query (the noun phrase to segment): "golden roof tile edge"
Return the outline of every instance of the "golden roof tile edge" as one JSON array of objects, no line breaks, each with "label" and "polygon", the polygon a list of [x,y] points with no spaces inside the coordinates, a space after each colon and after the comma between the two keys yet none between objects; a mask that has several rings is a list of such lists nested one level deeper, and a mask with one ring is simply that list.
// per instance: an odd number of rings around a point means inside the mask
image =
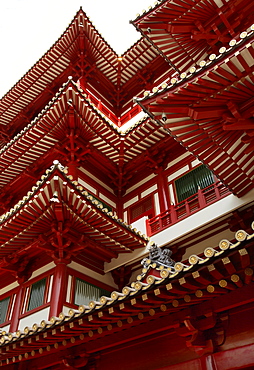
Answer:
[{"label": "golden roof tile edge", "polygon": [[[179,270],[171,274],[167,274],[163,277],[163,272],[165,269],[161,271],[161,277],[150,276],[149,282],[145,283],[139,280],[135,282],[132,282],[130,287],[128,286],[124,287],[121,292],[113,291],[110,297],[101,297],[99,302],[91,301],[88,306],[80,305],[78,310],[70,309],[67,315],[60,313],[59,317],[53,317],[48,321],[44,320],[39,324],[33,324],[32,328],[26,327],[22,332],[20,331],[13,333],[2,332],[2,336],[0,339],[0,347],[17,341],[21,339],[33,336],[38,332],[47,330],[77,318],[81,318],[92,313],[99,313],[102,308],[113,306],[116,302],[120,302],[131,296],[139,295],[151,288],[153,286],[157,288],[164,283],[168,283],[178,276],[181,277],[185,273],[195,269],[195,267],[203,265],[204,261],[210,263],[230,250],[236,250],[243,242],[254,240],[254,233],[250,234],[246,233],[244,230],[240,230],[235,233],[236,239],[241,239],[234,243],[229,242],[224,239],[219,244],[219,250],[209,257],[205,259],[197,256],[197,262],[188,266],[178,262],[179,266]],[[225,249],[225,242],[228,242],[228,247]],[[251,226],[254,231],[254,220]]]}]

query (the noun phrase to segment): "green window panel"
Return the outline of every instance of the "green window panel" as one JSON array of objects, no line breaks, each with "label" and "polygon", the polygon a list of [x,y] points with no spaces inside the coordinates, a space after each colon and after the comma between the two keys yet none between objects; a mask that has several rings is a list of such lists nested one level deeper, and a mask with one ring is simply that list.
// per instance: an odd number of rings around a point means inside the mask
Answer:
[{"label": "green window panel", "polygon": [[99,298],[104,295],[109,295],[108,291],[105,290],[97,287],[92,284],[88,283],[83,280],[76,278],[74,304],[79,305],[88,305],[90,301],[99,301]]},{"label": "green window panel", "polygon": [[36,308],[40,306],[44,303],[44,296],[46,284],[46,278],[45,278],[41,280],[33,284],[32,283],[30,294],[30,295],[27,312],[28,311],[29,311]]},{"label": "green window panel", "polygon": [[211,171],[208,169],[203,165],[201,165],[175,181],[175,185],[178,201],[178,202],[182,202],[184,200],[194,194],[197,193],[198,189],[199,188],[203,189],[214,183],[214,177]]},{"label": "green window panel", "polygon": [[8,297],[0,301],[0,324],[4,323],[6,321],[6,317],[9,304],[10,300],[10,297]]}]

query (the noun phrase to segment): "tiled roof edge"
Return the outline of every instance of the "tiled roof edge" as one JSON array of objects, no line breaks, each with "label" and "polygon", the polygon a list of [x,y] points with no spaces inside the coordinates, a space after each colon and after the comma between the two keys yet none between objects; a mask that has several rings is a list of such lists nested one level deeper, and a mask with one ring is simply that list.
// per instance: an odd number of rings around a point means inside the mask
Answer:
[{"label": "tiled roof edge", "polygon": [[150,238],[143,234],[135,228],[125,222],[106,208],[104,208],[103,204],[99,202],[97,198],[95,198],[87,191],[80,185],[79,185],[77,181],[73,181],[72,175],[68,175],[68,172],[56,159],[53,164],[50,168],[46,170],[46,173],[42,175],[40,180],[37,181],[35,186],[33,186],[31,191],[30,191],[12,208],[7,212],[0,216],[0,226],[10,219],[12,217],[18,213],[22,207],[30,201],[36,193],[46,182],[52,175],[56,170],[60,171],[63,177],[68,181],[70,185],[74,186],[79,193],[86,198],[86,199],[93,207],[97,207],[100,211],[104,213],[113,220],[136,235],[141,238],[145,241],[148,241]]},{"label": "tiled roof edge", "polygon": [[[129,286],[125,286],[121,291],[123,292],[113,291],[109,297],[102,296],[99,301],[92,301],[87,305],[80,305],[78,309],[70,309],[68,315],[60,312],[59,317],[51,317],[50,321],[42,320],[40,324],[35,324],[31,327],[25,327],[23,331],[18,331],[15,333],[2,332],[2,336],[0,339],[0,347],[31,336],[57,326],[60,326],[64,323],[70,322],[77,318],[80,319],[86,315],[97,313],[103,308],[112,306],[116,303],[120,303],[125,301],[129,297],[135,298],[135,296],[146,292],[153,287],[158,288],[163,284],[170,283],[174,278],[182,277],[184,273],[196,271],[198,266],[202,266],[209,263],[214,262],[215,259],[225,257],[229,251],[238,250],[236,249],[246,242],[254,240],[254,234],[247,234],[244,230],[240,230],[235,233],[236,243],[232,243],[225,239],[222,240],[219,244],[219,250],[216,250],[210,247],[205,249],[204,254],[205,259],[195,255],[189,256],[189,261],[190,265],[185,265],[180,262],[176,263],[174,267],[174,271],[166,269],[161,270],[160,277],[150,275],[147,278],[147,282],[145,283],[139,280],[133,283]],[[254,231],[254,222],[252,222],[252,228]]]},{"label": "tiled roof edge", "polygon": [[152,92],[148,91],[144,92],[144,98],[136,98],[135,100],[138,104],[144,101],[149,98],[152,98],[161,93],[166,93],[164,92],[170,91],[171,88],[181,84],[182,82],[194,77],[199,73],[214,64],[233,50],[238,47],[247,40],[251,38],[254,34],[254,24],[250,27],[250,31],[245,31],[240,34],[240,39],[238,40],[232,39],[229,43],[229,47],[228,49],[224,46],[219,49],[219,54],[212,54],[208,56],[209,61],[203,60],[199,62],[199,69],[193,66],[186,72],[181,73],[179,76],[180,78],[173,77],[170,81],[169,85],[165,83],[158,87],[153,88]]}]

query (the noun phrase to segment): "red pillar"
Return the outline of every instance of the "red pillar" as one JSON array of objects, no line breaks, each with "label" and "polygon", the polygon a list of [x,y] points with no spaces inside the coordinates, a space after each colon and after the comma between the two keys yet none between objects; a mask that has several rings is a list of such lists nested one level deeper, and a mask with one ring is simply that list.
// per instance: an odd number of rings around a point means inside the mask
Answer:
[{"label": "red pillar", "polygon": [[55,262],[56,264],[53,280],[53,285],[52,287],[51,300],[49,318],[53,316],[57,316],[62,312],[63,306],[66,300],[67,286],[67,263],[65,262]]},{"label": "red pillar", "polygon": [[21,310],[22,301],[23,291],[23,286],[24,285],[20,284],[16,296],[12,313],[11,322],[9,332],[11,332],[12,333],[17,331],[18,329],[19,321],[19,317]]},{"label": "red pillar", "polygon": [[74,181],[77,181],[78,179],[78,165],[76,161],[69,161],[68,164],[68,175],[71,175],[72,176]]},{"label": "red pillar", "polygon": [[169,192],[168,188],[167,181],[164,175],[163,169],[160,168],[158,172],[158,178],[157,182],[158,186],[158,192],[160,207],[160,213],[161,213],[169,209],[170,209]]}]

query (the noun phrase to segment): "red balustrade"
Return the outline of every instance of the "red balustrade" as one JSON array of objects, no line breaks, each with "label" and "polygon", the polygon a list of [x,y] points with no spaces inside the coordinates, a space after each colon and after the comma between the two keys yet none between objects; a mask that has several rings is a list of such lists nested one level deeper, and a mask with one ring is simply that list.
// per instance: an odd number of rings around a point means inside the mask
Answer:
[{"label": "red balustrade", "polygon": [[189,197],[183,201],[175,205],[172,205],[170,209],[146,221],[147,231],[148,236],[151,236],[186,218],[187,217],[206,207],[228,195],[232,193],[220,182],[217,182],[203,189],[199,189],[197,193]]}]

